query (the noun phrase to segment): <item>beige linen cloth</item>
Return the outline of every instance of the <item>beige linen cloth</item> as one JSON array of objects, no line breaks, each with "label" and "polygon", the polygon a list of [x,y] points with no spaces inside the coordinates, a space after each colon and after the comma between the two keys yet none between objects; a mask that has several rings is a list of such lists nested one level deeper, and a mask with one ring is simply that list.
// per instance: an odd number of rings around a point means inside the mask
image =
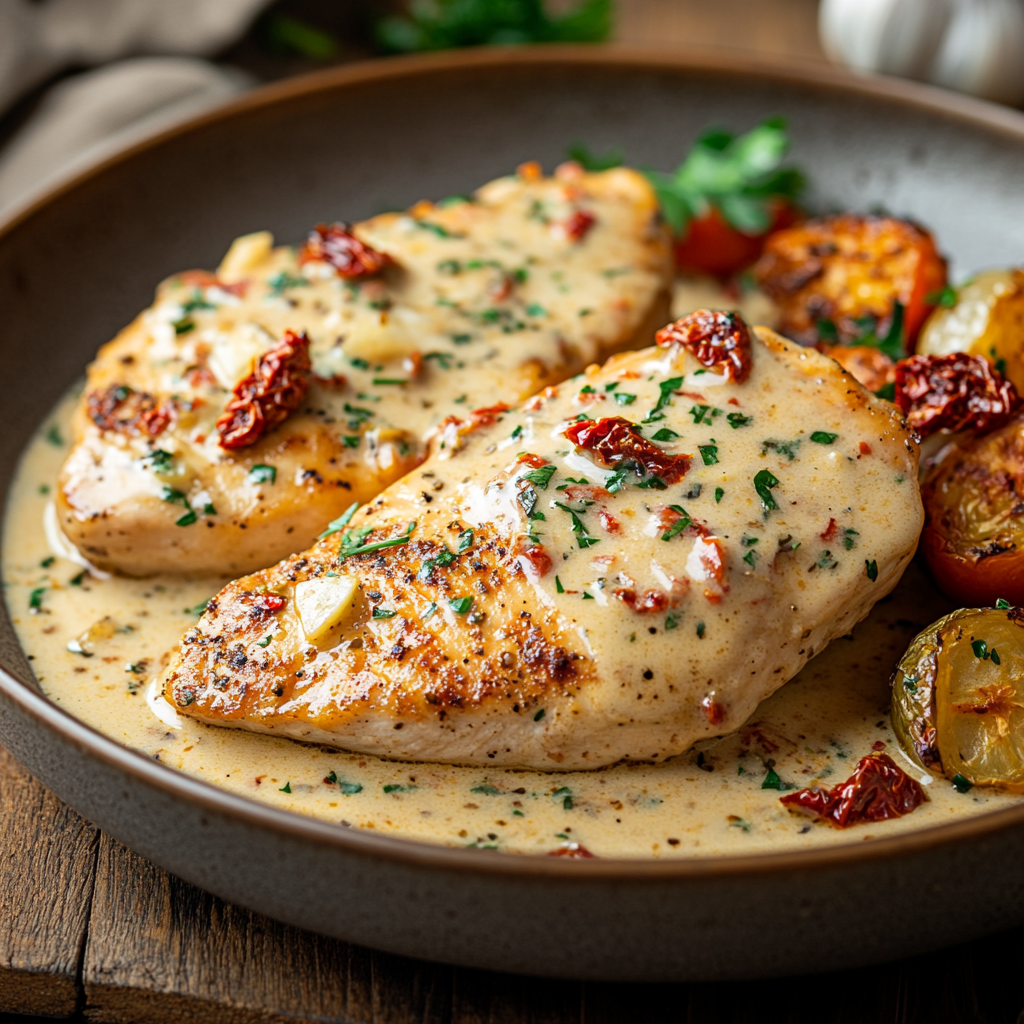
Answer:
[{"label": "beige linen cloth", "polygon": [[43,190],[132,143],[221,103],[254,83],[245,73],[198,58],[215,53],[238,38],[268,0],[0,0],[0,113],[28,91],[67,67],[96,67],[64,79],[46,92],[29,119],[0,152],[0,219],[16,211]]}]

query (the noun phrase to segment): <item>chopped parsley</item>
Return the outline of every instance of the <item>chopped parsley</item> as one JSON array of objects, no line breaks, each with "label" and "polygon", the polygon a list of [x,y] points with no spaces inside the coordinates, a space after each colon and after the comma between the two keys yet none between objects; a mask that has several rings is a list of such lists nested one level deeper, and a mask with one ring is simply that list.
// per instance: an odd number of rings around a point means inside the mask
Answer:
[{"label": "chopped parsley", "polygon": [[579,516],[582,512],[579,513],[563,503],[555,501],[555,506],[569,514],[572,521],[572,528],[573,532],[576,536],[578,546],[582,549],[589,547],[599,542],[599,538],[594,538],[590,536]]},{"label": "chopped parsley", "polygon": [[844,550],[851,550],[855,547],[856,541],[856,537],[859,536],[859,532],[851,528],[845,528],[843,531],[843,537],[842,539]]},{"label": "chopped parsley", "polygon": [[865,560],[865,569],[867,577],[871,582],[875,582],[877,580],[878,574],[877,562],[874,560]]},{"label": "chopped parsley", "polygon": [[672,614],[666,616],[664,628],[667,631],[677,628],[678,624],[678,617]]},{"label": "chopped parsley", "polygon": [[257,645],[264,649],[269,646],[273,639],[271,635],[268,635],[259,641]]},{"label": "chopped parsley", "polygon": [[951,780],[954,787],[959,793],[964,794],[974,787],[972,782],[971,782],[961,774],[957,772]]},{"label": "chopped parsley", "polygon": [[725,492],[723,488],[719,486],[715,490],[715,502],[719,504],[724,496]]},{"label": "chopped parsley", "polygon": [[995,603],[995,608],[1002,610],[1009,609],[1011,606],[1007,600],[1000,598]]},{"label": "chopped parsley", "polygon": [[839,563],[832,555],[829,550],[824,550],[815,564],[816,568],[829,569],[836,569]]},{"label": "chopped parsley", "polygon": [[696,634],[698,638],[703,639],[705,632],[705,624],[703,621],[699,621],[696,627]]},{"label": "chopped parsley", "polygon": [[681,387],[683,383],[683,377],[674,377],[659,383],[660,395],[655,407],[650,412],[643,422],[647,423],[664,418],[664,414],[662,411],[667,405],[671,404],[672,395],[674,391]]},{"label": "chopped parsley", "polygon": [[714,417],[720,414],[722,410],[708,405],[695,405],[690,408],[689,413],[692,416],[694,424],[698,425],[702,423],[710,425]]},{"label": "chopped parsley", "polygon": [[269,297],[274,298],[281,297],[284,291],[292,288],[306,286],[310,283],[303,277],[298,277],[290,274],[285,271],[280,271],[267,279],[267,284],[271,289]]},{"label": "chopped parsley", "polygon": [[555,579],[556,589],[556,593],[560,594],[564,594],[565,591],[559,577],[556,575]]},{"label": "chopped parsley", "polygon": [[472,546],[474,538],[474,531],[471,529],[467,529],[459,533],[458,538],[458,544],[457,551],[460,555]]},{"label": "chopped parsley", "polygon": [[387,794],[410,792],[416,790],[418,787],[414,785],[405,785],[393,783],[383,785],[383,792]]},{"label": "chopped parsley", "polygon": [[248,476],[249,481],[257,484],[266,483],[274,484],[276,480],[276,467],[264,464],[254,464],[250,470]]},{"label": "chopped parsley", "polygon": [[174,457],[172,453],[166,451],[161,449],[156,449],[145,456],[143,461],[147,463],[149,468],[155,473],[169,473],[173,468]]},{"label": "chopped parsley", "polygon": [[372,612],[372,618],[387,620],[395,617],[396,611],[393,609],[382,607],[375,607]]},{"label": "chopped parsley", "polygon": [[770,764],[767,768],[767,773],[761,785],[761,790],[767,790],[786,791],[796,788],[792,783],[783,782]]},{"label": "chopped parsley", "polygon": [[287,794],[291,794],[292,792],[290,785],[290,781],[287,781],[283,787],[281,787],[279,791]]},{"label": "chopped parsley", "polygon": [[535,713],[533,721],[537,722],[541,721],[545,716],[545,709],[541,708]]},{"label": "chopped parsley", "polygon": [[353,502],[341,516],[330,523],[326,531],[321,534],[318,539],[322,539],[345,528],[351,520],[359,506],[359,502]]},{"label": "chopped parsley", "polygon": [[753,421],[753,417],[737,412],[728,413],[726,418],[731,427],[734,429],[750,425]]},{"label": "chopped parsley", "polygon": [[989,649],[986,641],[978,639],[971,641],[972,649],[976,657],[982,660],[990,660],[997,666],[1001,664],[1001,660],[995,647]]},{"label": "chopped parsley", "polygon": [[31,612],[37,612],[41,610],[43,602],[43,597],[47,588],[41,587],[32,590],[29,597],[29,608]]},{"label": "chopped parsley", "polygon": [[709,465],[717,464],[719,462],[718,455],[718,449],[717,445],[700,445],[698,448],[704,464]]},{"label": "chopped parsley", "polygon": [[679,514],[679,518],[660,536],[663,541],[669,541],[691,525],[692,519],[683,507],[677,505],[670,505],[669,508]]},{"label": "chopped parsley", "polygon": [[768,470],[761,470],[753,478],[754,487],[761,500],[766,513],[779,508],[771,492],[773,488],[779,485],[780,481]]},{"label": "chopped parsley", "polygon": [[485,783],[471,788],[470,791],[472,793],[491,796],[502,795],[503,791],[501,789]]},{"label": "chopped parsley", "polygon": [[774,451],[781,456],[785,456],[790,462],[794,461],[801,442],[800,440],[784,441],[770,439],[762,442],[762,449],[761,454],[764,455],[770,451]]},{"label": "chopped parsley", "polygon": [[184,613],[191,616],[199,617],[205,612],[209,603],[209,599],[208,599],[194,606],[183,609]]},{"label": "chopped parsley", "polygon": [[637,395],[623,392],[615,392],[614,397],[617,404],[621,406],[627,406],[632,404],[636,400]]},{"label": "chopped parsley", "polygon": [[463,615],[469,612],[473,603],[473,596],[465,596],[451,599],[447,602],[454,612],[459,615]]},{"label": "chopped parsley", "polygon": [[662,442],[669,442],[677,439],[681,436],[670,428],[664,427],[659,429],[656,433],[652,435],[652,440]]},{"label": "chopped parsley", "polygon": [[58,447],[64,445],[64,440],[56,424],[51,424],[48,428],[45,435],[45,440],[50,444]]},{"label": "chopped parsley", "polygon": [[946,285],[940,290],[926,294],[926,303],[930,305],[939,305],[947,308],[955,306],[957,301],[957,293],[955,288],[950,285]]},{"label": "chopped parsley", "polygon": [[810,441],[824,445],[831,445],[838,438],[839,434],[822,431],[815,431],[810,436]]},{"label": "chopped parsley", "polygon": [[547,464],[542,466],[532,469],[522,474],[522,479],[528,481],[541,489],[547,489],[551,479],[556,471],[556,466],[552,464]]}]

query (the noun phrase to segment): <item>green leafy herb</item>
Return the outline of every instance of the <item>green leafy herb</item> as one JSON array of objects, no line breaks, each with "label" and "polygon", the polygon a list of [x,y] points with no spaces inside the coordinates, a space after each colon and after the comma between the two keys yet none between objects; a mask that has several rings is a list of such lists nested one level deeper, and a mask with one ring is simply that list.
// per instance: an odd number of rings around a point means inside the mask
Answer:
[{"label": "green leafy herb", "polygon": [[954,787],[959,793],[966,794],[971,788],[972,790],[974,784],[971,782],[961,774],[957,772],[951,780]]},{"label": "green leafy herb", "polygon": [[401,793],[415,791],[418,787],[415,785],[408,785],[396,784],[387,784],[383,786],[383,792],[387,794],[394,793]]},{"label": "green leafy herb", "polygon": [[473,596],[465,596],[451,599],[447,602],[454,612],[459,615],[463,615],[469,612],[473,603]]},{"label": "green leafy herb", "polygon": [[726,418],[731,427],[734,429],[750,425],[753,421],[753,417],[737,412],[727,414]]},{"label": "green leafy herb", "polygon": [[824,445],[832,445],[839,435],[836,433],[831,433],[824,431],[815,431],[810,436],[810,441]]},{"label": "green leafy herb", "polygon": [[1010,603],[1004,599],[1000,598],[995,603],[995,608],[998,609],[1003,610],[1011,608]]},{"label": "green leafy herb", "polygon": [[382,607],[375,607],[372,612],[372,619],[387,620],[395,617],[396,611],[393,609]]},{"label": "green leafy herb", "polygon": [[332,34],[303,20],[279,12],[270,12],[260,19],[259,28],[264,39],[271,48],[279,52],[294,54],[317,61],[328,61],[337,54],[339,47],[338,39]]},{"label": "green leafy herb", "polygon": [[905,355],[904,329],[904,305],[897,300],[893,305],[893,312],[889,328],[884,337],[879,338],[877,334],[877,319],[871,316],[863,317],[856,322],[863,332],[850,343],[874,347],[895,362]]},{"label": "green leafy herb", "polygon": [[41,560],[40,565],[41,568],[47,569],[53,566],[56,560],[54,556],[51,555]]},{"label": "green leafy herb", "polygon": [[753,568],[758,557],[757,552],[750,550],[743,556],[743,561]]},{"label": "green leafy herb", "polygon": [[[348,361],[354,368],[366,371],[370,369],[370,363],[366,360],[360,357],[349,357]],[[347,408],[346,406],[346,411],[351,411]]]},{"label": "green leafy herb", "polygon": [[43,597],[47,588],[41,587],[32,590],[29,597],[29,608],[31,612],[37,612],[42,609]]},{"label": "green leafy herb", "polygon": [[556,588],[556,593],[560,594],[564,594],[564,588],[559,578],[556,574],[555,580]]},{"label": "green leafy herb", "polygon": [[56,424],[51,424],[48,428],[45,434],[45,440],[50,444],[54,446],[61,446],[64,444],[64,440]]},{"label": "green leafy herb", "polygon": [[700,445],[698,448],[704,464],[709,465],[717,464],[719,462],[718,455],[718,449],[717,445]]},{"label": "green leafy herb", "polygon": [[309,282],[303,277],[298,277],[290,274],[286,271],[282,270],[272,276],[266,281],[271,290],[268,297],[275,298],[281,297],[284,291],[290,289],[298,287],[308,286]]},{"label": "green leafy herb", "polygon": [[583,142],[577,142],[568,147],[567,154],[570,158],[580,164],[586,171],[593,172],[605,171],[623,165],[625,158],[625,152],[617,147],[603,154],[595,154]]},{"label": "green leafy herb", "polygon": [[547,489],[551,479],[556,471],[556,466],[552,464],[548,464],[532,469],[522,474],[522,478],[542,489]]},{"label": "green leafy herb", "polygon": [[184,613],[191,616],[199,617],[205,612],[209,603],[209,599],[208,599],[192,607],[183,609]]},{"label": "green leafy herb", "polygon": [[176,335],[181,335],[192,331],[195,327],[194,321],[189,317],[184,317],[176,321],[173,321],[171,325],[174,329]]},{"label": "green leafy herb", "polygon": [[926,295],[926,303],[930,305],[937,305],[945,307],[952,307],[956,305],[957,301],[957,294],[956,289],[952,286],[947,284],[941,290],[932,292]]},{"label": "green leafy herb", "polygon": [[824,550],[815,564],[817,568],[828,569],[834,569],[838,567],[838,561],[834,558],[829,550]]},{"label": "green leafy herb", "polygon": [[671,403],[673,392],[681,387],[683,383],[683,377],[674,377],[661,382],[659,385],[660,395],[657,404],[650,412],[643,422],[650,422],[664,418],[663,409]]},{"label": "green leafy herb", "polygon": [[435,0],[430,4],[411,4],[407,14],[384,18],[376,24],[376,40],[388,52],[408,52],[445,49],[468,46],[555,42],[601,42],[608,38],[612,27],[613,9],[611,0],[579,0],[570,8],[556,15],[550,13],[544,0],[496,0]]},{"label": "green leafy herb", "polygon": [[679,620],[677,616],[673,614],[668,614],[665,620],[664,629],[667,631],[673,630],[678,627]]},{"label": "green leafy herb", "polygon": [[672,173],[648,171],[647,175],[655,189],[667,220],[677,235],[684,235],[691,219],[704,216],[713,208],[717,209],[731,226],[742,233],[756,235],[768,230],[772,221],[774,199],[796,200],[805,185],[804,175],[795,168],[782,166],[789,144],[784,118],[770,118],[739,137],[720,129],[712,129],[698,139],[682,164]]},{"label": "green leafy herb", "polygon": [[669,541],[691,525],[692,519],[683,507],[677,505],[670,505],[669,508],[679,514],[679,518],[660,536],[663,541]]},{"label": "green leafy herb", "polygon": [[491,796],[502,795],[503,791],[496,787],[486,784],[481,784],[470,789],[471,794],[472,793]]},{"label": "green leafy herb", "polygon": [[661,442],[669,442],[677,439],[681,436],[669,428],[663,427],[651,436],[653,440]]},{"label": "green leafy herb", "polygon": [[568,506],[561,502],[555,501],[555,506],[569,514],[572,520],[572,528],[573,532],[576,536],[578,546],[582,549],[589,547],[599,542],[599,538],[591,538],[577,512]]},{"label": "green leafy herb", "polygon": [[791,462],[795,460],[800,444],[800,440],[784,441],[770,439],[762,442],[762,449],[761,454],[764,455],[771,451],[785,457]]},{"label": "green leafy herb", "polygon": [[161,449],[156,449],[144,457],[144,461],[153,472],[158,473],[169,473],[173,469],[174,457],[171,453]]},{"label": "green leafy herb", "polygon": [[716,487],[715,492],[715,502],[719,503],[724,496],[725,492],[722,487]]},{"label": "green leafy herb", "polygon": [[873,393],[878,397],[890,401],[895,401],[895,382],[891,382],[884,385]]},{"label": "green leafy herb", "polygon": [[773,767],[768,766],[766,775],[761,785],[761,790],[766,790],[787,791],[795,788],[794,784],[783,782],[775,771]]},{"label": "green leafy herb", "polygon": [[318,539],[322,539],[345,528],[349,523],[359,507],[359,503],[354,501],[345,511],[341,516],[330,523],[327,529],[320,535]]},{"label": "green leafy herb", "polygon": [[404,385],[409,383],[408,379],[397,378],[375,377],[372,380],[373,385],[377,386],[396,385]]},{"label": "green leafy herb", "polygon": [[703,621],[699,621],[696,627],[696,634],[698,638],[703,639],[705,632],[705,624]]},{"label": "green leafy herb", "polygon": [[287,781],[283,787],[281,787],[279,791],[287,794],[291,794],[292,792],[290,785],[290,781]]},{"label": "green leafy herb", "polygon": [[616,392],[614,395],[614,399],[618,405],[623,406],[631,405],[636,400],[637,395],[623,392]]},{"label": "green leafy herb", "polygon": [[772,489],[779,485],[780,481],[768,470],[761,470],[753,478],[754,487],[760,498],[766,513],[778,509],[778,505],[771,493]]},{"label": "green leafy herb", "polygon": [[871,582],[876,582],[878,575],[877,560],[865,560],[865,569],[867,577]]},{"label": "green leafy herb", "polygon": [[859,532],[851,528],[844,528],[842,540],[843,546],[845,550],[851,550],[855,547],[856,541],[856,537],[859,536]]},{"label": "green leafy herb", "polygon": [[474,531],[471,529],[467,529],[459,533],[457,551],[460,555],[472,546],[474,538]]},{"label": "green leafy herb", "polygon": [[264,464],[254,464],[247,475],[250,482],[258,484],[265,483],[273,484],[276,480],[276,467]]},{"label": "green leafy herb", "polygon": [[270,635],[268,635],[259,641],[258,640],[258,645],[262,648],[267,648],[274,638]]},{"label": "green leafy herb", "polygon": [[537,722],[541,721],[545,716],[545,709],[541,708],[535,713],[533,721]]}]

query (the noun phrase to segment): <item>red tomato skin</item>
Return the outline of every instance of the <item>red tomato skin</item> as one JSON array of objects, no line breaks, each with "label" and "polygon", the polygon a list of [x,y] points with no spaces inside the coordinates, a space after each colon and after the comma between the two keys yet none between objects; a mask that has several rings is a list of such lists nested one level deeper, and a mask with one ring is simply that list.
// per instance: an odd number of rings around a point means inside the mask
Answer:
[{"label": "red tomato skin", "polygon": [[956,553],[938,531],[932,525],[926,525],[921,538],[921,550],[932,575],[942,591],[953,600],[966,607],[980,607],[993,606],[997,600],[1004,599],[1014,606],[1024,605],[1024,551],[1009,551],[976,560]]},{"label": "red tomato skin", "polygon": [[794,225],[800,218],[799,212],[789,201],[773,201],[773,218],[768,230],[756,236],[745,235],[729,225],[717,208],[713,207],[702,217],[691,220],[683,237],[675,243],[676,268],[685,272],[706,274],[723,279],[727,279],[756,262],[761,254],[765,240],[771,232]]}]

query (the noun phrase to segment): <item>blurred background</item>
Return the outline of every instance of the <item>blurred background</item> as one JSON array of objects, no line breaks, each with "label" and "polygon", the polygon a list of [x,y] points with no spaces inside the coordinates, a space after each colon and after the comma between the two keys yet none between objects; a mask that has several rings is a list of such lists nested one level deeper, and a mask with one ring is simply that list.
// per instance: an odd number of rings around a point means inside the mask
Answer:
[{"label": "blurred background", "polygon": [[725,50],[776,61],[823,66],[831,62],[862,72],[901,75],[1013,105],[1024,99],[1024,0],[403,0],[0,0],[0,217],[22,207],[43,189],[128,145],[262,83],[347,62],[391,54],[486,44],[511,45],[533,42],[577,42]]}]

